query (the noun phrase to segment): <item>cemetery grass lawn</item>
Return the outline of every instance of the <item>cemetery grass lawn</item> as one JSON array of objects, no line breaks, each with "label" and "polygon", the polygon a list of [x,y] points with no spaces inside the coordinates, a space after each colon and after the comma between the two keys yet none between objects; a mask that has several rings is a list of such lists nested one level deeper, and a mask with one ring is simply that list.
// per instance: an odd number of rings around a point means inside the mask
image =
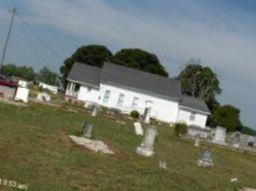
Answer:
[{"label": "cemetery grass lawn", "polygon": [[[15,180],[24,184],[28,184],[29,190],[38,191],[79,191],[112,190],[123,191],[134,190],[163,191],[167,190],[176,191],[180,190],[187,191],[233,191],[242,186],[252,187],[256,187],[256,156],[234,152],[218,148],[213,148],[215,155],[215,167],[211,169],[199,168],[196,164],[201,148],[194,148],[192,142],[174,137],[172,129],[166,125],[162,125],[159,130],[159,136],[156,143],[156,148],[157,156],[152,158],[146,158],[136,155],[135,151],[136,147],[141,143],[141,138],[135,136],[131,120],[127,120],[125,126],[103,116],[93,118],[89,115],[85,113],[72,113],[43,106],[35,105],[31,105],[27,108],[22,109],[0,103],[0,178],[5,178],[9,180]],[[73,145],[69,140],[67,134],[74,134],[78,135],[81,129],[81,124],[85,121],[92,123],[95,127],[93,134],[93,138],[104,140],[119,152],[114,156],[93,153]],[[158,168],[159,159],[167,162],[168,170],[165,171]],[[0,186],[0,190],[14,190],[5,186]],[[230,183],[230,178],[238,178],[237,183]]]}]

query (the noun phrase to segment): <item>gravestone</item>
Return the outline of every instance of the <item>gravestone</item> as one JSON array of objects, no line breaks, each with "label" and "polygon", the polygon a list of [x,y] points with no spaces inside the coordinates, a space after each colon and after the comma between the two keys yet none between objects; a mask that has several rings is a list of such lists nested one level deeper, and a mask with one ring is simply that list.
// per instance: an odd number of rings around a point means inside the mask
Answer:
[{"label": "gravestone", "polygon": [[197,135],[195,139],[194,147],[195,145],[195,147],[199,147],[200,145],[200,135]]},{"label": "gravestone", "polygon": [[240,146],[241,135],[240,132],[236,132],[234,135],[233,143],[233,147],[235,148],[239,148]]},{"label": "gravestone", "polygon": [[150,124],[150,118],[151,108],[150,107],[146,107],[144,111],[143,118],[143,122],[147,124]]},{"label": "gravestone", "polygon": [[91,124],[84,123],[82,129],[83,127],[83,136],[87,138],[91,138],[93,129],[93,125]]},{"label": "gravestone", "polygon": [[49,94],[45,93],[38,93],[37,98],[38,101],[43,102],[49,102],[51,100],[51,96]]},{"label": "gravestone", "polygon": [[28,102],[29,90],[30,89],[19,87],[18,86],[15,97],[15,101],[22,101],[22,102],[26,103]]},{"label": "gravestone", "polygon": [[97,153],[98,152],[106,154],[114,154],[114,152],[109,148],[107,144],[100,140],[94,140],[83,137],[79,137],[72,135],[69,136],[72,141],[73,142],[78,145],[82,146],[89,150],[93,151]]},{"label": "gravestone", "polygon": [[212,151],[208,150],[204,150],[202,154],[198,161],[197,165],[199,166],[206,167],[212,167],[214,166],[213,159],[213,155]]},{"label": "gravestone", "polygon": [[167,165],[166,161],[159,161],[159,168],[162,169],[167,170]]},{"label": "gravestone", "polygon": [[98,107],[94,105],[93,104],[92,109],[91,115],[94,117],[96,117],[98,113]]},{"label": "gravestone", "polygon": [[156,129],[152,127],[151,127],[147,129],[146,130],[145,135],[143,140],[140,146],[136,148],[138,149],[136,151],[137,153],[138,154],[144,156],[149,157],[155,154],[154,149],[154,144],[157,133]]},{"label": "gravestone", "polygon": [[227,143],[226,144],[226,139],[227,129],[223,127],[217,126],[219,127],[216,127],[215,131],[215,135],[212,142],[218,144],[222,145],[226,145]]},{"label": "gravestone", "polygon": [[144,136],[143,135],[143,130],[140,122],[135,122],[134,125],[136,135]]},{"label": "gravestone", "polygon": [[247,146],[253,148],[255,144],[256,141],[254,137],[250,136],[249,135]]}]

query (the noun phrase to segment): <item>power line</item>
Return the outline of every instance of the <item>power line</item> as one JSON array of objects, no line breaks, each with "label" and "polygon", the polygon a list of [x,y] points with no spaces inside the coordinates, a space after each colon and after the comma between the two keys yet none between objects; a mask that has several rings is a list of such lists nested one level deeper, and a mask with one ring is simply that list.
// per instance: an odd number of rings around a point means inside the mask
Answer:
[{"label": "power line", "polygon": [[16,14],[16,8],[15,6],[12,10],[12,14],[11,21],[9,27],[8,32],[4,46],[2,55],[1,59],[0,68],[0,72],[1,74],[2,66],[3,66],[6,53],[8,44],[10,37],[14,21],[14,18]]},{"label": "power line", "polygon": [[[35,37],[32,35],[31,34],[29,30],[28,31],[24,24],[22,26],[20,23],[19,27],[20,26],[22,30],[22,34],[23,32],[25,36],[26,34],[27,40],[31,41],[35,42],[35,43],[31,43],[31,46],[26,46],[26,47],[29,51],[30,52],[29,57],[31,57],[41,60],[43,64],[47,66],[48,65],[52,65],[49,63],[51,63],[48,59],[48,57],[43,55],[38,48],[42,48],[42,46],[32,47],[33,46],[36,44],[37,46],[38,41],[35,41]],[[33,54],[30,53],[33,52]],[[25,51],[24,52],[25,54]]]},{"label": "power line", "polygon": [[[22,25],[25,29],[28,34],[31,34],[27,36],[30,37],[33,41],[33,39],[37,41],[41,46],[41,47],[45,48],[56,57],[62,59],[57,52],[53,49],[46,43],[40,37],[32,28],[26,20],[21,14],[20,16],[20,10],[18,13],[17,10],[16,8],[12,10],[12,12],[15,12],[15,14],[13,14],[13,18],[11,22],[9,31],[11,31],[12,25],[13,25],[14,17],[16,15],[18,15],[22,24],[24,25]],[[46,57],[39,53],[38,56],[42,58],[42,61],[47,65],[51,65],[48,63],[50,63],[46,58]],[[6,8],[0,7],[0,11],[1,9],[7,12],[11,12],[11,10],[10,10]],[[6,44],[9,44],[8,43],[10,37],[9,33],[11,32],[8,32],[8,34],[7,39],[8,39]],[[38,51],[35,49],[31,49],[31,51],[36,53],[37,55]],[[5,55],[5,51],[2,57],[2,59],[4,59]],[[3,63],[4,63],[4,61],[0,62],[0,67],[2,62]],[[30,50],[30,46],[26,46],[29,47]],[[6,45],[4,46],[7,47],[7,45]],[[3,49],[6,50],[6,48],[5,48]],[[0,69],[1,71],[1,67]]]},{"label": "power line", "polygon": [[53,49],[46,43],[39,37],[41,36],[38,36],[36,32],[32,29],[24,17],[19,13],[16,15],[18,15],[24,25],[33,36],[40,44],[40,45],[46,49],[56,57],[62,59],[62,57]]}]

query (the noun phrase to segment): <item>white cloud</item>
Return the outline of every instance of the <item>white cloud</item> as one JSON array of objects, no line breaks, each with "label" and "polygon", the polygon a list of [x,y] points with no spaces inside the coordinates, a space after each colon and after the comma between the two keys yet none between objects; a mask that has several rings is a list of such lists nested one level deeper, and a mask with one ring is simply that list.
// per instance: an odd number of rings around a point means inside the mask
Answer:
[{"label": "white cloud", "polygon": [[[168,21],[163,21],[155,17],[148,15],[143,15],[143,11],[138,15],[129,10],[111,7],[106,3],[101,0],[81,0],[71,1],[55,0],[47,1],[29,0],[25,2],[29,4],[34,15],[33,19],[66,33],[77,36],[85,36],[97,42],[104,42],[119,47],[142,47],[170,58],[187,59],[191,57],[200,57],[207,63],[221,70],[227,71],[237,69],[240,74],[249,75],[251,76],[256,68],[253,63],[255,59],[256,40],[253,38],[249,38],[238,32],[229,30],[230,26],[225,27],[226,22],[221,21],[214,26],[207,23],[197,22],[189,18],[183,18],[178,14],[173,16],[174,18]],[[243,28],[243,24],[239,24],[235,28]],[[223,15],[218,18],[225,18]]]}]

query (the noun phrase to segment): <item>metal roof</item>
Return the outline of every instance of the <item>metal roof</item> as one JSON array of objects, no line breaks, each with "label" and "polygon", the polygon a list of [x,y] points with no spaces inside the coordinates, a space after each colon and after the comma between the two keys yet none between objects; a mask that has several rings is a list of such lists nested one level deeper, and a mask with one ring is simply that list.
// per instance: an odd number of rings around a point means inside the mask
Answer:
[{"label": "metal roof", "polygon": [[190,96],[182,95],[180,105],[182,106],[180,107],[185,107],[185,108],[199,111],[209,114],[211,113],[208,107],[204,101],[200,99],[196,98]]},{"label": "metal roof", "polygon": [[101,75],[101,80],[102,82],[118,84],[124,86],[142,90],[163,96],[170,98],[179,99],[181,95],[181,86],[179,81],[175,79],[172,79],[154,74],[126,67],[110,63],[105,63],[102,70]]},{"label": "metal roof", "polygon": [[82,83],[88,84],[93,86],[97,86],[98,87],[100,82],[100,78],[101,68],[100,68],[93,66],[88,65],[83,63],[76,62],[73,66],[67,78],[69,80]]}]

